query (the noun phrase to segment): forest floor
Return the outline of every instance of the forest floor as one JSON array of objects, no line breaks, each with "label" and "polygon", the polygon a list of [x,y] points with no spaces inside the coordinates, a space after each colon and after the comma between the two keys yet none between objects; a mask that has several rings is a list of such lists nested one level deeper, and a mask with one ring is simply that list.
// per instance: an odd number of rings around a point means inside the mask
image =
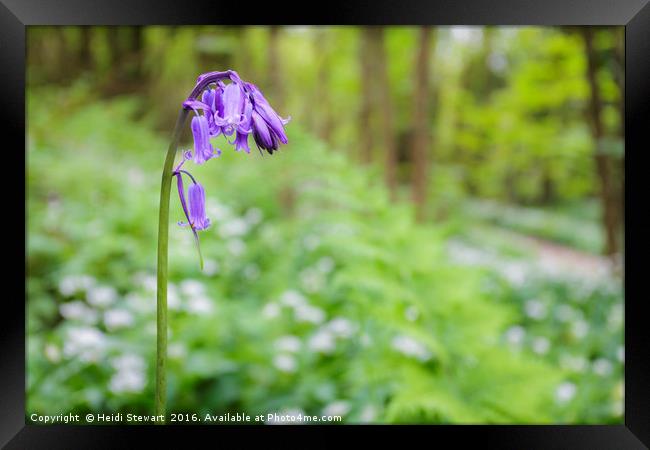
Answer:
[{"label": "forest floor", "polygon": [[526,244],[532,248],[535,252],[541,265],[559,271],[567,271],[583,277],[591,277],[600,274],[611,272],[614,268],[612,262],[609,258],[580,250],[548,240],[532,236],[518,235],[521,242]]},{"label": "forest floor", "polygon": [[499,266],[499,262],[504,263],[515,271],[519,271],[521,267],[529,267],[525,270],[541,271],[549,275],[561,278],[567,276],[584,280],[589,279],[594,280],[620,275],[620,263],[614,264],[610,258],[570,246],[566,244],[490,223],[479,222],[467,228],[457,236],[458,240],[452,239],[452,246],[460,244],[460,257],[470,264],[476,263]]},{"label": "forest floor", "polygon": [[512,261],[527,260],[546,272],[560,275],[564,274],[590,279],[622,274],[622,257],[610,258],[598,253],[602,243],[597,205],[590,201],[586,201],[563,208],[532,208],[475,198],[465,201],[463,220],[465,224],[459,236],[466,244],[477,249],[481,248],[497,258],[503,257]]}]

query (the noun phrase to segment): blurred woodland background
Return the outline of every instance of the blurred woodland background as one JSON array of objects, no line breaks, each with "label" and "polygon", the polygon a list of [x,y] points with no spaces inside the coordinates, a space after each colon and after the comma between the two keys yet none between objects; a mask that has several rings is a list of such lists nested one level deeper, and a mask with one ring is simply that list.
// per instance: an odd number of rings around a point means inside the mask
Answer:
[{"label": "blurred woodland background", "polygon": [[[170,411],[266,413],[280,411],[343,415],[345,422],[470,423],[621,423],[623,407],[623,343],[624,29],[620,27],[30,27],[28,33],[28,412],[109,411],[152,412],[155,350],[155,250],[160,171],[177,112],[201,72],[230,69],[259,86],[281,116],[292,116],[287,129],[290,144],[276,155],[236,154],[220,140],[223,156],[195,170],[206,191],[212,228],[201,235],[206,268],[201,274],[187,229],[170,231]],[[182,218],[172,193],[172,220]]]}]

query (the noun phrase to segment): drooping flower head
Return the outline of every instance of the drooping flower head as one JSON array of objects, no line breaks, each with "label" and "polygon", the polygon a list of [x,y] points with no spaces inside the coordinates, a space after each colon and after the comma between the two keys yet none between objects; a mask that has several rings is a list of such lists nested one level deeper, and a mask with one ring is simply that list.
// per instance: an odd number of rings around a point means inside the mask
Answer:
[{"label": "drooping flower head", "polygon": [[188,189],[189,207],[189,220],[194,229],[198,231],[207,229],[210,225],[210,219],[206,217],[205,206],[205,192],[203,186],[198,183],[192,183]]},{"label": "drooping flower head", "polygon": [[[182,226],[190,226],[193,231],[198,231],[207,229],[210,225],[210,219],[206,217],[205,204],[205,192],[203,186],[188,172],[181,169],[185,161],[191,159],[191,151],[186,151],[182,162],[177,167],[172,174],[177,177],[177,183],[178,191],[182,208],[188,222],[178,222]],[[189,208],[185,198],[185,193],[182,175],[186,175],[190,178],[192,183],[188,188]]]},{"label": "drooping flower head", "polygon": [[[259,151],[265,150],[270,154],[278,150],[281,144],[287,144],[288,140],[284,127],[290,120],[281,118],[254,84],[243,81],[235,71],[230,70],[223,72],[211,72],[200,75],[195,86],[187,100],[183,103],[183,107],[194,112],[191,122],[191,128],[194,144],[194,152],[187,150],[182,160],[172,174],[177,177],[177,183],[180,200],[187,222],[178,222],[182,226],[189,226],[199,244],[197,231],[205,230],[211,225],[205,211],[205,190],[188,171],[180,169],[186,161],[191,159],[197,164],[203,164],[209,160],[220,155],[222,151],[212,146],[210,139],[222,135],[229,137],[234,136],[229,143],[234,146],[235,150],[250,153],[248,138],[251,133]],[[192,182],[187,191],[189,201],[186,204],[183,175],[189,176]],[[224,81],[230,81],[227,85]]]},{"label": "drooping flower head", "polygon": [[288,140],[283,126],[289,122],[290,118],[284,119],[279,116],[271,106],[258,88],[253,83],[245,83],[246,88],[250,92],[250,96],[252,105],[252,134],[258,148],[266,150],[271,154],[278,149],[280,143],[287,144]]},{"label": "drooping flower head", "polygon": [[194,162],[197,164],[202,164],[208,160],[216,156],[221,152],[216,153],[210,141],[210,136],[208,118],[204,115],[198,115],[193,117],[191,123],[191,128],[194,140]]},{"label": "drooping flower head", "polygon": [[[194,162],[200,165],[212,158],[217,157],[221,154],[221,150],[213,148],[210,139],[214,134],[215,130],[214,119],[212,113],[212,109],[209,104],[203,101],[189,100],[184,103],[193,109],[195,114],[191,121],[191,127],[194,143]],[[214,101],[214,94],[203,95],[203,100]],[[199,111],[203,111],[202,115]]]},{"label": "drooping flower head", "polygon": [[[173,172],[173,176],[177,176],[177,188],[182,208],[188,222],[179,221],[178,226],[189,226],[193,233],[199,254],[201,268],[203,268],[203,260],[201,255],[199,238],[197,232],[206,229],[210,226],[210,219],[206,216],[205,201],[205,193],[204,189],[189,172],[181,169],[186,160],[192,159],[191,151],[187,150],[184,154],[183,159]],[[188,189],[189,202],[186,202],[184,185],[183,180],[183,175],[187,176],[191,179],[192,183]]]},{"label": "drooping flower head", "polygon": [[[211,158],[220,154],[219,150],[214,151],[209,143],[209,139],[221,135],[234,136],[230,144],[234,145],[236,151],[250,152],[248,137],[252,134],[259,151],[265,150],[270,154],[279,149],[281,144],[287,144],[288,140],[284,127],[291,118],[284,119],[273,109],[258,87],[252,83],[242,81],[235,71],[209,72],[198,77],[197,84],[189,99],[184,103],[184,107],[193,109],[198,117],[204,117],[204,119],[193,120],[192,127],[195,145],[194,161],[200,165]],[[201,94],[201,101],[195,100]],[[206,129],[209,136],[206,140]],[[229,80],[229,85],[223,82]]]}]

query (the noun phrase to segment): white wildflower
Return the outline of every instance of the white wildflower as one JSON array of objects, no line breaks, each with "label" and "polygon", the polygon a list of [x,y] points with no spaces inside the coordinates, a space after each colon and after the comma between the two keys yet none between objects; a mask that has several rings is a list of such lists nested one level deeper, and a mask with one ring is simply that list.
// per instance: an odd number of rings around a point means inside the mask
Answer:
[{"label": "white wildflower", "polygon": [[326,326],[336,337],[349,338],[355,331],[357,327],[349,320],[345,318],[341,317],[337,317],[328,322]]},{"label": "white wildflower", "polygon": [[109,389],[116,394],[125,393],[132,393],[141,392],[144,388],[146,383],[145,372],[146,364],[141,356],[134,354],[125,354],[115,358],[111,362],[112,366],[116,371],[109,383]]},{"label": "white wildflower", "polygon": [[555,393],[555,397],[558,403],[563,404],[568,402],[573,399],[576,393],[577,389],[575,384],[567,381],[562,383],[556,388]]},{"label": "white wildflower", "polygon": [[287,335],[279,338],[275,341],[274,346],[277,351],[284,352],[294,353],[299,351],[301,346],[301,342],[299,338],[295,336],[291,335]]},{"label": "white wildflower", "polygon": [[138,313],[142,314],[151,312],[156,309],[156,301],[155,297],[151,297],[147,298],[137,293],[127,293],[124,298],[126,306],[130,309]]},{"label": "white wildflower", "polygon": [[323,416],[344,416],[350,411],[351,407],[350,403],[346,401],[342,400],[338,400],[332,402],[325,406],[322,412]]},{"label": "white wildflower", "polygon": [[526,272],[525,267],[518,263],[507,263],[502,266],[501,271],[503,275],[512,285],[517,286],[522,286],[526,279]]},{"label": "white wildflower", "polygon": [[280,297],[280,303],[285,306],[290,306],[288,307],[296,308],[304,305],[307,303],[306,299],[300,292],[293,290],[288,290],[283,293]]},{"label": "white wildflower", "polygon": [[577,372],[584,372],[589,364],[586,358],[582,356],[562,355],[560,358],[560,367]]},{"label": "white wildflower", "polygon": [[132,167],[127,170],[127,178],[130,184],[135,187],[139,187],[143,185],[145,178],[143,171],[135,167]]},{"label": "white wildflower", "polygon": [[571,324],[571,332],[573,336],[579,339],[584,338],[588,334],[589,330],[589,324],[584,320],[580,319],[575,321]]},{"label": "white wildflower", "polygon": [[301,284],[305,291],[312,293],[317,292],[323,288],[325,279],[324,281],[322,274],[318,271],[313,269],[307,268],[300,273],[299,276]]},{"label": "white wildflower", "polygon": [[104,314],[104,323],[106,327],[109,331],[113,331],[122,328],[128,327],[132,325],[134,321],[133,317],[130,312],[124,309],[113,309],[107,310]]},{"label": "white wildflower", "polygon": [[82,362],[97,362],[102,356],[107,344],[106,338],[104,334],[96,328],[88,327],[80,327],[76,328],[70,328],[67,332],[67,337],[64,344],[63,353],[66,358],[78,357]]},{"label": "white wildflower", "polygon": [[273,363],[275,367],[279,370],[283,372],[290,373],[295,372],[297,368],[297,364],[296,360],[293,356],[285,354],[278,354],[273,359]]},{"label": "white wildflower", "polygon": [[116,370],[127,370],[131,369],[144,370],[145,366],[145,362],[143,358],[136,354],[131,353],[127,353],[116,357],[112,359],[110,363],[112,367]]},{"label": "white wildflower", "polygon": [[314,235],[308,235],[303,239],[303,243],[304,247],[308,250],[315,250],[320,244],[320,239],[318,236]]},{"label": "white wildflower", "polygon": [[208,276],[212,276],[218,273],[219,273],[220,267],[217,261],[216,261],[212,259],[205,259],[204,264],[203,273],[207,275]]},{"label": "white wildflower", "polygon": [[50,343],[47,343],[44,348],[44,352],[47,359],[51,362],[56,363],[60,361],[61,359],[61,352],[58,346],[55,345]]},{"label": "white wildflower", "polygon": [[170,358],[179,359],[183,359],[187,354],[187,349],[182,343],[178,342],[170,345],[169,346],[168,350],[168,354]]},{"label": "white wildflower", "polygon": [[244,219],[250,227],[256,225],[262,221],[263,215],[262,211],[258,208],[254,207],[247,210],[244,216]]},{"label": "white wildflower", "polygon": [[306,322],[316,324],[322,323],[325,319],[325,312],[321,309],[317,307],[306,304],[300,305],[294,309],[294,317],[296,321],[301,322]]},{"label": "white wildflower", "polygon": [[228,241],[227,246],[227,250],[234,256],[239,256],[243,254],[245,252],[246,248],[246,244],[240,239],[236,238],[237,239],[232,239]]},{"label": "white wildflower", "polygon": [[543,337],[537,337],[533,340],[532,344],[532,348],[535,353],[542,355],[547,354],[550,348],[550,342],[547,338]]},{"label": "white wildflower", "polygon": [[222,223],[219,229],[220,234],[225,238],[239,237],[244,235],[248,232],[249,228],[248,222],[240,218],[234,218]]},{"label": "white wildflower", "polygon": [[600,376],[606,376],[612,373],[613,367],[612,363],[608,359],[604,358],[598,358],[593,362],[592,367],[593,372]]},{"label": "white wildflower", "polygon": [[525,304],[525,311],[527,316],[533,319],[540,320],[545,318],[547,313],[545,304],[538,300],[528,300]]},{"label": "white wildflower", "polygon": [[324,256],[317,261],[316,266],[319,271],[325,274],[329,273],[330,272],[334,269],[335,265],[334,259],[328,256]]},{"label": "white wildflower", "polygon": [[526,334],[525,330],[522,326],[516,325],[509,328],[505,333],[505,337],[508,343],[514,346],[518,346],[522,344]]},{"label": "white wildflower", "polygon": [[310,337],[308,341],[308,348],[312,351],[319,353],[330,354],[335,350],[336,346],[335,338],[332,333],[328,330],[324,329],[320,329]]},{"label": "white wildflower", "polygon": [[191,313],[199,315],[208,314],[212,313],[214,309],[214,305],[211,299],[203,295],[192,297],[188,300],[187,305],[187,310]]},{"label": "white wildflower", "polygon": [[95,307],[102,308],[108,307],[116,301],[118,296],[116,291],[113,287],[109,286],[100,286],[96,287],[93,287],[87,291],[87,299],[88,303]]},{"label": "white wildflower", "polygon": [[431,358],[431,354],[423,344],[412,338],[404,335],[400,335],[393,338],[392,343],[392,347],[399,352],[407,356],[416,358],[421,361],[426,361]]},{"label": "white wildflower", "polygon": [[197,280],[192,279],[188,279],[181,282],[180,287],[182,294],[189,297],[194,296],[198,296],[204,294],[205,290],[205,287],[203,283]]},{"label": "white wildflower", "polygon": [[157,290],[157,279],[154,275],[143,272],[138,272],[133,276],[133,280],[134,284],[140,286],[146,290],[154,292]]},{"label": "white wildflower", "polygon": [[360,422],[363,423],[371,423],[375,418],[377,414],[376,408],[372,405],[368,405],[364,406],[360,414]]},{"label": "white wildflower", "polygon": [[279,305],[277,303],[273,302],[269,302],[263,307],[262,311],[262,315],[267,319],[277,318],[280,314],[281,309]]},{"label": "white wildflower", "polygon": [[206,208],[207,216],[218,222],[222,222],[226,220],[232,216],[232,211],[230,207],[226,205],[221,203],[213,198],[208,198],[206,202]]},{"label": "white wildflower", "polygon": [[67,302],[60,305],[59,309],[61,316],[68,320],[75,320],[89,324],[95,324],[99,317],[98,312],[91,308],[81,301],[77,300],[75,301]]},{"label": "white wildflower", "polygon": [[88,275],[70,275],[64,277],[59,283],[59,290],[62,295],[66,296],[70,296],[76,293],[90,289],[95,283],[95,279]]},{"label": "white wildflower", "polygon": [[168,288],[167,296],[167,300],[168,308],[172,310],[179,310],[181,306],[181,299],[176,285],[169,283]]},{"label": "white wildflower", "polygon": [[607,325],[610,330],[615,330],[621,327],[623,323],[623,305],[619,303],[613,305],[607,317]]}]

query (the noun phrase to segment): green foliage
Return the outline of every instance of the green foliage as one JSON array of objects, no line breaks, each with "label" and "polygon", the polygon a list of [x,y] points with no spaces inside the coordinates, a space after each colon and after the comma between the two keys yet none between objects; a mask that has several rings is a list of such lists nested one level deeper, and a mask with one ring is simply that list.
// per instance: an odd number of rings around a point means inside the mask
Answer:
[{"label": "green foliage", "polygon": [[[511,251],[524,247],[505,232],[479,228],[449,241],[452,262],[485,270],[480,292],[498,302],[516,306],[517,312],[510,320],[510,324],[501,339],[521,354],[532,354],[564,371],[567,380],[556,387],[555,421],[574,423],[617,423],[622,413],[622,376],[624,355],[622,326],[623,316],[622,298],[623,288],[619,280],[609,276],[606,262],[596,257],[589,263],[566,262],[562,265],[550,265],[531,248],[528,253]],[[582,271],[575,270],[582,265]]]},{"label": "green foliage", "polygon": [[[564,30],[545,28],[492,29],[490,45],[470,47],[464,51],[468,66],[442,67],[448,86],[442,91],[441,118],[438,129],[439,139],[438,164],[450,164],[463,170],[462,184],[471,195],[524,203],[545,203],[580,199],[598,193],[598,182],[593,165],[594,145],[585,116],[588,104],[589,90],[586,78],[586,62],[581,35]],[[618,99],[620,95],[612,70],[598,72],[602,95],[608,97],[606,111],[603,116],[616,136],[620,117]],[[622,156],[620,140],[611,138],[611,144],[602,144],[612,155]],[[487,77],[494,78],[492,86],[479,93],[470,86]],[[611,54],[614,43],[611,32],[602,34],[610,37],[603,49],[606,54]]]},{"label": "green foliage", "polygon": [[[483,271],[449,264],[445,256],[445,229],[413,224],[408,206],[390,204],[383,188],[343,158],[293,125],[290,145],[275,157],[231,153],[193,171],[209,192],[208,212],[216,225],[201,235],[207,273],[200,274],[190,232],[176,227],[170,233],[170,410],[193,412],[245,411],[252,414],[298,408],[315,415],[335,403],[348,421],[464,423],[553,422],[559,419],[553,395],[565,373],[549,363],[510,350],[499,340],[506,327],[517,320],[517,309],[482,292]],[[160,166],[165,142],[132,116],[138,104],[128,99],[81,107],[64,118],[53,108],[30,109],[29,190],[29,330],[28,411],[51,413],[57,410],[150,412],[153,397],[155,224]],[[57,104],[61,97],[32,94],[42,104]],[[172,219],[182,216],[173,198]]]}]

